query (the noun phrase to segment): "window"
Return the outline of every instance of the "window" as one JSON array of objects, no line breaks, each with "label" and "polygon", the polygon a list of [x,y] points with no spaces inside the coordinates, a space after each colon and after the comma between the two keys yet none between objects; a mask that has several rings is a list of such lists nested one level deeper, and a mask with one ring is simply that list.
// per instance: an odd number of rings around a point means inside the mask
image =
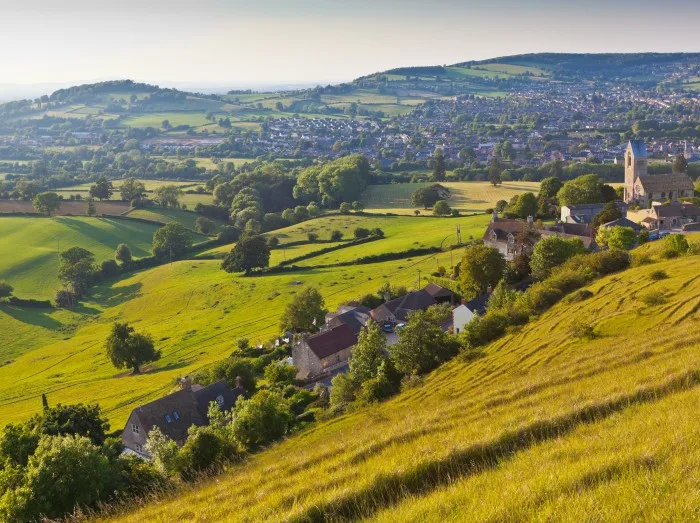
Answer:
[{"label": "window", "polygon": [[136,444],[135,446],[137,451],[140,452],[144,451],[143,450],[143,448],[140,444]]},{"label": "window", "polygon": [[173,414],[173,418],[176,420],[179,420],[180,418],[180,416],[177,410],[174,410],[172,414]]},{"label": "window", "polygon": [[164,416],[167,423],[171,423],[172,421],[172,419],[170,415],[169,414],[165,414]]},{"label": "window", "polygon": [[631,154],[628,154],[628,160],[627,165],[628,167],[631,166]]},{"label": "window", "polygon": [[136,424],[132,424],[132,432],[136,434],[139,434],[139,426]]},{"label": "window", "polygon": [[216,397],[216,401],[218,405],[222,408],[224,407],[224,402],[225,404],[224,398],[221,394]]}]

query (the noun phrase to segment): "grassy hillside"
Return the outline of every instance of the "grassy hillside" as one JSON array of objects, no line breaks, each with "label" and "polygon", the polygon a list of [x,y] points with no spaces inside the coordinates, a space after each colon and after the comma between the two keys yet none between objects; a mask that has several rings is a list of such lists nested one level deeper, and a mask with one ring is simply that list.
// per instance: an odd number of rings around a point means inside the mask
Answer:
[{"label": "grassy hillside", "polygon": [[[574,304],[564,300],[536,320],[488,346],[469,361],[452,361],[388,402],[319,424],[253,457],[223,475],[117,519],[124,521],[307,521],[365,519],[388,521],[657,520],[689,520],[696,516],[700,500],[697,485],[700,480],[700,439],[695,420],[700,401],[700,280],[697,257],[686,257],[636,268],[598,280],[588,287],[594,297]],[[579,317],[594,323],[596,336],[591,340],[573,338],[570,330]],[[665,303],[649,307],[641,299],[645,293],[665,290]],[[664,270],[669,278],[654,282],[649,273]]]},{"label": "grassy hillside", "polygon": [[16,295],[27,298],[45,299],[52,298],[59,287],[57,278],[58,262],[57,252],[75,246],[80,246],[93,252],[98,263],[106,259],[113,258],[116,246],[120,243],[127,243],[130,247],[133,255],[137,257],[150,255],[153,234],[157,228],[155,225],[108,218],[95,218],[62,216],[53,218],[23,217],[0,217],[0,244],[4,246],[0,251],[0,278],[9,282],[15,289]]},{"label": "grassy hillside", "polygon": [[[254,342],[265,341],[279,332],[278,323],[285,306],[305,284],[319,287],[329,309],[335,309],[340,303],[377,290],[386,281],[414,288],[417,284],[417,271],[427,274],[438,265],[449,265],[449,253],[441,253],[389,262],[328,269],[308,270],[250,278],[228,274],[220,269],[220,260],[187,260],[143,271],[116,282],[107,282],[95,287],[80,308],[69,316],[2,308],[0,314],[12,319],[12,330],[0,331],[0,347],[9,344],[13,349],[11,362],[0,367],[0,419],[24,419],[41,408],[40,394],[47,393],[52,403],[62,402],[99,401],[115,427],[120,426],[135,405],[165,394],[173,387],[175,379],[230,354],[238,337],[249,337]],[[336,227],[334,220],[352,221],[367,227],[383,226],[388,237],[362,246],[355,246],[337,252],[356,257],[368,253],[404,250],[413,247],[414,235],[424,236],[428,245],[437,245],[454,229],[455,219],[415,218],[372,218],[331,216],[305,223],[329,231]],[[164,357],[141,376],[130,376],[113,368],[104,354],[103,344],[111,324],[115,320],[132,322],[137,330],[151,333]],[[284,241],[306,238],[299,225],[282,231]],[[472,226],[482,231],[484,215],[462,219],[463,231]],[[300,246],[299,252],[291,247],[286,254],[289,258],[307,252],[308,246]],[[10,334],[21,330],[26,341],[18,346]],[[273,263],[278,263],[285,251],[274,251]],[[396,228],[387,224],[396,219]],[[328,246],[320,243],[313,250]]]},{"label": "grassy hillside", "polygon": [[[494,206],[497,201],[502,200],[509,201],[513,196],[528,192],[539,193],[539,182],[506,182],[498,186],[494,186],[488,182],[444,182],[441,184],[451,189],[452,195],[448,202],[451,207],[459,210],[464,213],[480,212],[487,208]],[[412,194],[418,189],[430,185],[430,183],[412,183],[408,184],[369,185],[364,192],[361,200],[368,212],[389,212],[399,214],[413,214],[416,208],[411,202]],[[427,210],[420,209],[422,214],[430,214],[431,210]]]}]

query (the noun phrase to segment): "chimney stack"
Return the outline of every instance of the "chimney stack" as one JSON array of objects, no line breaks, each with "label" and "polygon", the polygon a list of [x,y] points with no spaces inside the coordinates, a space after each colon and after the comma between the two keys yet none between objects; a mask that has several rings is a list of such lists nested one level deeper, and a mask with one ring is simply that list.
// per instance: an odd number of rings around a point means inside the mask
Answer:
[{"label": "chimney stack", "polygon": [[235,387],[238,389],[242,389],[243,387],[243,381],[241,376],[237,376],[235,380]]},{"label": "chimney stack", "polygon": [[534,220],[532,215],[528,215],[527,218],[527,223],[529,224],[533,224]]},{"label": "chimney stack", "polygon": [[488,285],[487,288],[487,294],[491,294],[493,290],[491,285]]},{"label": "chimney stack", "polygon": [[496,222],[498,218],[498,212],[494,210],[492,214],[492,222]]},{"label": "chimney stack", "polygon": [[181,390],[184,390],[190,392],[192,391],[192,382],[190,377],[188,376],[184,376],[186,377],[178,379],[180,386]]}]

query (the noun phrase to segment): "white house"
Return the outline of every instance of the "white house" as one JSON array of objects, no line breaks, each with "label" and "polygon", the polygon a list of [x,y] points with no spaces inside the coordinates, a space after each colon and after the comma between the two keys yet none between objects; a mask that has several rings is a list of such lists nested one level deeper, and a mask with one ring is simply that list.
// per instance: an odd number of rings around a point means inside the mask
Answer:
[{"label": "white house", "polygon": [[458,334],[463,331],[464,327],[472,320],[474,314],[465,304],[461,304],[452,311],[453,319],[453,325],[454,333]]}]

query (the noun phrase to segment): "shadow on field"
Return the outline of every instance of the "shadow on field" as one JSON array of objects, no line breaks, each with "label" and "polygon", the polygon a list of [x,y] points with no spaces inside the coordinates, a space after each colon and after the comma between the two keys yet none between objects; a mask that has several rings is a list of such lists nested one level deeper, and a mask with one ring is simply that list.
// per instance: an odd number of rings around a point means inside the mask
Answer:
[{"label": "shadow on field", "polygon": [[140,292],[142,285],[141,281],[130,285],[116,287],[113,285],[100,285],[91,289],[90,298],[104,307],[113,307],[121,304],[140,296]]},{"label": "shadow on field", "polygon": [[[640,387],[636,391],[584,406],[561,415],[535,421],[511,431],[506,432],[494,440],[477,443],[462,449],[456,449],[443,458],[417,463],[398,472],[379,475],[365,487],[327,502],[312,506],[292,520],[314,522],[364,519],[399,502],[406,497],[425,494],[441,486],[453,483],[459,478],[472,476],[497,468],[505,461],[537,444],[565,436],[581,426],[601,421],[632,406],[657,401],[671,394],[694,388],[700,384],[700,370],[690,370],[655,386]],[[368,459],[383,448],[379,447],[357,454],[356,462]]]},{"label": "shadow on field", "polygon": [[25,323],[41,327],[50,330],[58,330],[63,324],[59,321],[51,317],[40,309],[32,308],[23,308],[0,303],[0,311],[2,311],[16,320]]},{"label": "shadow on field", "polygon": [[[60,217],[60,222],[64,225],[80,234],[93,240],[98,243],[114,248],[121,243],[125,243],[129,244],[128,239],[136,234],[143,233],[144,224],[138,224],[138,228],[134,227],[131,223],[107,218],[96,217],[94,223],[104,222],[109,224],[117,230],[109,231],[104,228],[96,226],[88,220],[69,217]],[[129,245],[133,256],[138,257],[147,256],[151,254],[135,245]],[[153,226],[154,232],[157,227]]]}]

